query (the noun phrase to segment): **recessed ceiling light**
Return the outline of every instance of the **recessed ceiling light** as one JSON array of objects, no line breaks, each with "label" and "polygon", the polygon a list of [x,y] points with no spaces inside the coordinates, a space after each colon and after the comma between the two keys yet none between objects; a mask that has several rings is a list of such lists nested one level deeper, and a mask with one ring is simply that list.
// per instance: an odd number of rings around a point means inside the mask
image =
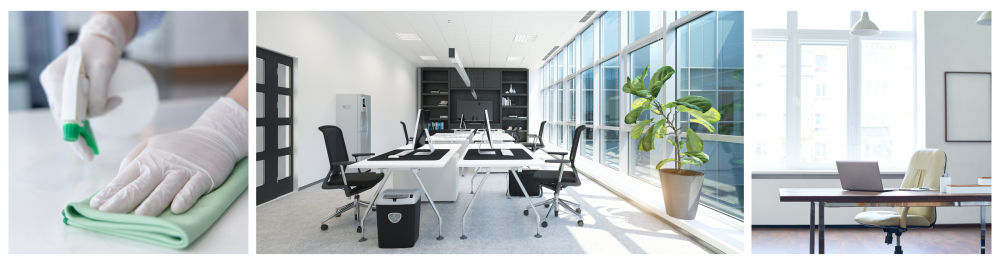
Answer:
[{"label": "recessed ceiling light", "polygon": [[412,33],[396,33],[397,37],[401,40],[421,40],[421,39],[418,34]]},{"label": "recessed ceiling light", "polygon": [[507,61],[518,61],[523,60],[523,57],[508,57]]},{"label": "recessed ceiling light", "polygon": [[516,35],[514,39],[515,42],[532,42],[536,40],[537,36],[538,35]]},{"label": "recessed ceiling light", "polygon": [[420,56],[421,59],[426,60],[437,60],[436,56]]}]

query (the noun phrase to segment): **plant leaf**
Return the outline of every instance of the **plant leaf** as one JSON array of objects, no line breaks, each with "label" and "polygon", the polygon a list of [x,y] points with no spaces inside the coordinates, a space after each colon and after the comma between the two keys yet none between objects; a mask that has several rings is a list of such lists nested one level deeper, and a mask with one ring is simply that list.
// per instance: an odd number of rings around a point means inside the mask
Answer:
[{"label": "plant leaf", "polygon": [[685,165],[690,164],[698,166],[702,166],[702,164],[697,162],[697,160],[689,158],[684,158],[681,162],[682,165]]},{"label": "plant leaf", "polygon": [[646,91],[643,80],[644,80],[644,76],[638,76],[638,77],[634,79],[628,80],[626,81],[632,83],[631,87],[636,91]]},{"label": "plant leaf", "polygon": [[650,97],[649,91],[645,90],[634,90],[634,95],[641,97],[648,98]]},{"label": "plant leaf", "polygon": [[638,98],[632,102],[631,107],[633,110],[635,109],[644,107],[644,105],[648,104],[649,100],[646,98]]},{"label": "plant leaf", "polygon": [[689,127],[686,133],[686,141],[688,145],[687,150],[689,152],[699,152],[703,151],[703,142],[701,138]]},{"label": "plant leaf", "polygon": [[676,148],[681,148],[671,139],[667,139],[668,143],[675,147]]},{"label": "plant leaf", "polygon": [[715,129],[712,123],[718,122],[720,119],[718,111],[713,108],[708,111],[703,113],[695,112],[688,112],[692,118],[690,121],[700,124],[704,126],[711,132],[715,132]]},{"label": "plant leaf", "polygon": [[625,117],[625,123],[628,124],[634,124],[637,120],[642,111],[644,111],[644,110],[640,108],[641,109],[634,109],[629,112]]},{"label": "plant leaf", "polygon": [[704,111],[697,106],[689,103],[676,101],[678,105],[678,110],[682,111],[683,112],[688,112],[690,113],[694,112],[698,112],[699,113]]},{"label": "plant leaf", "polygon": [[654,120],[650,119],[649,119],[637,123],[633,128],[630,133],[630,137],[634,139],[640,139],[641,134],[646,125],[647,125]]},{"label": "plant leaf", "polygon": [[675,159],[673,158],[669,158],[668,159],[660,160],[656,166],[657,171],[658,170],[661,169],[662,166],[666,163],[675,161]]},{"label": "plant leaf", "polygon": [[623,85],[622,90],[623,92],[629,94],[633,94],[634,96],[634,92],[632,88],[631,89],[631,84],[628,82],[627,82]]},{"label": "plant leaf", "polygon": [[706,153],[702,152],[692,152],[691,151],[683,153],[690,157],[695,159],[702,164],[706,163],[708,162],[710,158],[709,157]]},{"label": "plant leaf", "polygon": [[650,83],[650,92],[652,96],[657,97],[665,81],[669,79],[675,73],[674,69],[670,66],[663,66],[656,71],[651,78]]},{"label": "plant leaf", "polygon": [[668,130],[667,126],[661,126],[657,131],[656,135],[654,136],[657,138],[664,138],[667,134],[668,133],[667,128]]},{"label": "plant leaf", "polygon": [[704,97],[695,95],[689,95],[676,100],[675,101],[688,103],[697,106],[699,111],[705,111],[712,108],[712,102],[708,99]]},{"label": "plant leaf", "polygon": [[661,126],[663,125],[658,122],[652,126],[650,126],[648,130],[646,132],[641,138],[639,142],[639,149],[643,151],[648,151],[653,150],[653,139],[654,131],[657,126]]}]

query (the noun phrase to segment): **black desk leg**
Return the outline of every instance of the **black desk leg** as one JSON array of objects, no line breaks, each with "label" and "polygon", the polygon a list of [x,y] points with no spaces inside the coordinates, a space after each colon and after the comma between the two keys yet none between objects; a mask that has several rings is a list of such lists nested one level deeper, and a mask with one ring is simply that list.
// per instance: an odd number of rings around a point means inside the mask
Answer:
[{"label": "black desk leg", "polygon": [[815,202],[810,202],[810,213],[809,236],[810,240],[809,247],[809,254],[815,254],[815,214],[816,216],[815,207]]},{"label": "black desk leg", "polygon": [[986,254],[985,251],[985,234],[986,236],[985,227],[985,206],[981,206],[981,224],[980,222],[981,228],[981,237],[980,254]]},{"label": "black desk leg", "polygon": [[819,241],[818,246],[819,244],[819,251],[818,249],[819,254],[825,254],[824,239],[825,228],[824,219],[825,203],[821,202],[818,202],[819,210],[819,224],[818,233]]}]

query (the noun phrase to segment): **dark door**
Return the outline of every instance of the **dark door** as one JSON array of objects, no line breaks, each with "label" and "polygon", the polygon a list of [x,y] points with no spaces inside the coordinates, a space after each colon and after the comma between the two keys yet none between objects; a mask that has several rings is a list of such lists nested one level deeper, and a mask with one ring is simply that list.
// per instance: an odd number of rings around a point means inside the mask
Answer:
[{"label": "dark door", "polygon": [[292,116],[294,77],[293,58],[257,46],[256,50],[258,78],[256,86],[258,110],[256,121],[257,137],[257,146],[256,159],[258,172],[263,171],[263,183],[258,182],[256,187],[257,205],[261,204],[293,191],[293,139]]}]

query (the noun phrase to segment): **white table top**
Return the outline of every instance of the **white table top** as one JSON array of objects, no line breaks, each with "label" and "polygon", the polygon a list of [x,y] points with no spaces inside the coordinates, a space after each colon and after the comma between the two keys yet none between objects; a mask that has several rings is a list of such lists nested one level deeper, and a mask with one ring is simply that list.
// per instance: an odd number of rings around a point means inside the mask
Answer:
[{"label": "white table top", "polygon": [[[492,133],[491,137],[493,141],[511,141],[515,140],[511,135],[504,133]],[[477,133],[473,138],[474,141],[482,141],[486,140],[486,138],[485,134],[481,133]]]},{"label": "white table top", "polygon": [[188,128],[218,97],[206,97],[177,100],[162,101],[150,126],[136,137],[113,139],[99,135],[97,140],[100,152],[92,162],[83,162],[61,139],[61,130],[56,125],[48,109],[39,109],[27,111],[14,111],[9,114],[9,170],[8,189],[9,252],[14,253],[247,253],[249,242],[249,200],[247,192],[243,192],[234,203],[206,233],[185,250],[175,250],[65,225],[62,221],[61,212],[67,203],[81,201],[92,195],[109,183],[116,175],[121,161],[136,144],[156,134]]},{"label": "white table top", "polygon": [[[360,168],[363,169],[397,169],[432,168],[442,168],[448,163],[451,158],[455,156],[461,148],[463,144],[434,144],[434,149],[450,149],[441,159],[435,160],[402,160],[380,161],[370,161],[370,159],[366,159],[347,167],[350,169]],[[412,145],[406,145],[396,149],[412,149]],[[430,146],[426,145],[419,149],[429,149]],[[380,154],[374,156],[382,155]]]},{"label": "white table top", "polygon": [[[540,167],[545,165],[544,159],[538,157],[529,150],[526,149],[523,145],[519,144],[506,143],[504,144],[494,144],[494,149],[522,149],[534,158],[531,160],[508,160],[504,159],[492,160],[467,160],[463,159],[458,162],[457,166],[460,167],[519,167],[523,166],[534,167]],[[468,150],[479,150],[478,145],[470,145]],[[488,145],[484,145],[481,149],[489,149]],[[459,154],[460,158],[464,158],[465,154]],[[497,156],[503,156],[498,151]]]},{"label": "white table top", "polygon": [[448,137],[441,134],[436,134],[432,136],[428,137],[428,140],[432,142],[449,142],[468,141],[472,136],[472,134],[468,133],[463,134],[459,133],[455,133],[453,137]]}]

